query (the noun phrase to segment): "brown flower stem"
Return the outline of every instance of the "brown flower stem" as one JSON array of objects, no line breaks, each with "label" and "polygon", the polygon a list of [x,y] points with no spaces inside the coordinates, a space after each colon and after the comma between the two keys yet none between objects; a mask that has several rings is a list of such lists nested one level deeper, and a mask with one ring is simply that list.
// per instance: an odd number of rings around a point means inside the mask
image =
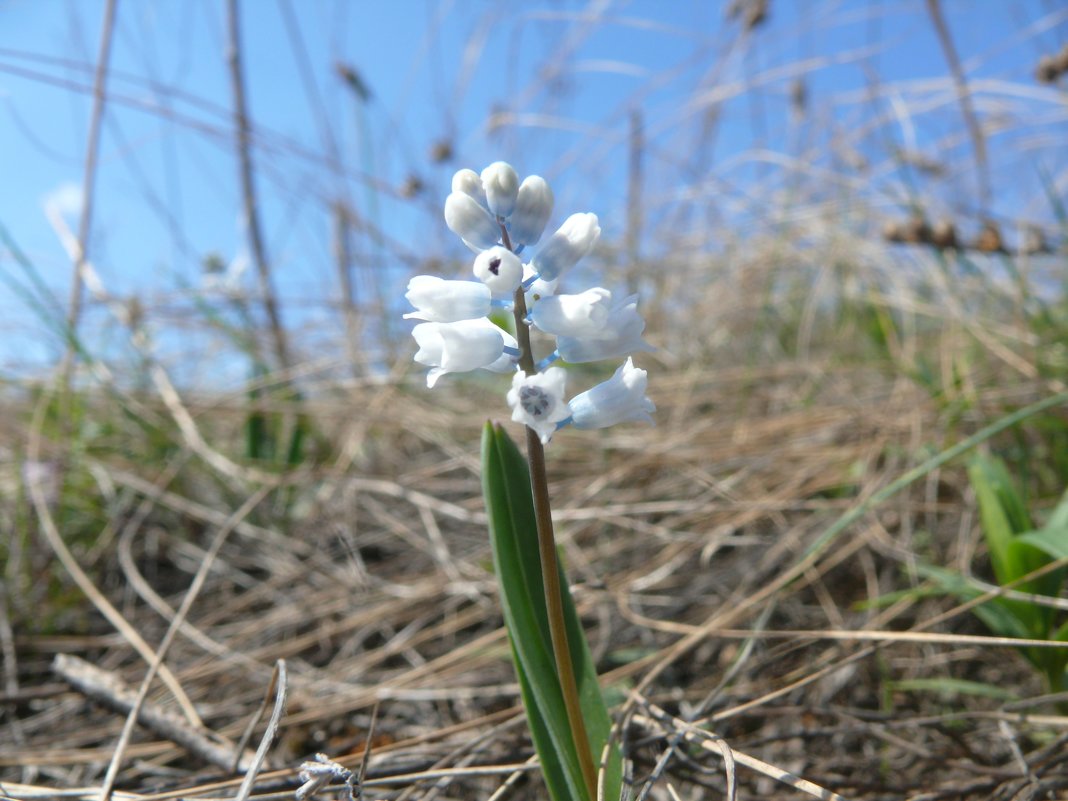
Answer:
[{"label": "brown flower stem", "polygon": [[[527,452],[536,523],[544,593],[546,602],[552,647],[568,720],[583,775],[591,801],[596,798],[597,774],[582,713],[565,624],[562,595],[548,487],[544,448],[538,434],[528,426],[526,430]],[[527,313],[524,289],[521,284],[515,291],[513,309],[519,355],[519,366],[528,376],[536,373],[528,326],[525,319]],[[505,227],[501,224],[502,242],[507,249],[512,250],[509,236]]]}]

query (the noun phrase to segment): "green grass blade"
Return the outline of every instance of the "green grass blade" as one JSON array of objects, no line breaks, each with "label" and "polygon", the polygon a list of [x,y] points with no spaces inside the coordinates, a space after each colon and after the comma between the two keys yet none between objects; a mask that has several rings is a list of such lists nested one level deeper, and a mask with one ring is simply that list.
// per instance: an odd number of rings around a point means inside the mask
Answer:
[{"label": "green grass blade", "polygon": [[[501,591],[501,603],[512,646],[514,662],[530,724],[531,734],[542,764],[545,780],[554,801],[590,801],[568,720],[554,660],[545,601],[529,474],[524,457],[503,430],[488,423],[483,433],[482,450],[483,483],[496,573]],[[594,759],[600,759],[612,725],[597,682],[596,673],[586,640],[561,570],[565,620],[582,710]],[[613,748],[606,773],[605,798],[615,801],[621,794],[622,761],[617,749]]]},{"label": "green grass blade", "polygon": [[1040,529],[1022,534],[1019,540],[1041,550],[1053,559],[1059,559],[1068,558],[1068,492],[1066,492],[1045,525]]},{"label": "green grass blade", "polygon": [[1024,502],[1002,463],[998,460],[979,456],[972,460],[968,468],[969,479],[978,499],[983,532],[988,548],[995,575],[999,583],[1003,585],[1011,582],[1028,572],[1025,565],[1019,561],[1019,550],[1011,547],[1015,536],[1032,528]]}]

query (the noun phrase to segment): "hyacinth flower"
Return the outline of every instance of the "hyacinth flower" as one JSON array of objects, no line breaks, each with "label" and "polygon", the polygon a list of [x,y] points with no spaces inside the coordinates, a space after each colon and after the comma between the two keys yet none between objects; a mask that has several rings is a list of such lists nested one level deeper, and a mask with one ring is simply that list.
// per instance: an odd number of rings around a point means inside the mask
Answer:
[{"label": "hyacinth flower", "polygon": [[[636,294],[615,300],[611,291],[597,286],[574,294],[556,294],[561,280],[596,247],[601,230],[595,213],[571,214],[553,234],[542,238],[553,210],[553,192],[539,175],[520,180],[512,166],[498,161],[478,173],[467,168],[455,173],[443,213],[447,225],[475,255],[471,267],[472,281],[447,280],[434,276],[415,276],[408,285],[407,299],[415,309],[404,317],[421,321],[412,332],[419,347],[414,360],[428,367],[427,383],[432,389],[444,375],[482,369],[513,374],[505,399],[513,421],[525,426],[527,460],[500,426],[486,424],[482,445],[483,486],[505,622],[532,735],[550,797],[556,801],[619,800],[622,790],[622,755],[610,739],[611,722],[598,685],[592,659],[557,558],[549,500],[544,448],[561,428],[594,429],[630,422],[652,424],[655,406],[646,395],[647,373],[633,364],[630,353],[653,350],[642,338],[644,327]],[[553,362],[587,362],[627,357],[611,378],[566,400],[568,372]],[[512,311],[515,337],[488,318],[494,308]]]}]

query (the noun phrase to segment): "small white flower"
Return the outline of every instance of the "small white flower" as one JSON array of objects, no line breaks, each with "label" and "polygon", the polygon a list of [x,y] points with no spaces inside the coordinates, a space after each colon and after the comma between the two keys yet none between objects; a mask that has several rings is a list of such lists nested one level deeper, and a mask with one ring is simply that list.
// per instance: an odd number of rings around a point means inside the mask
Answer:
[{"label": "small white flower", "polygon": [[512,213],[516,206],[519,184],[518,175],[512,166],[502,161],[497,161],[485,168],[482,172],[480,178],[490,212],[501,218],[508,218]]},{"label": "small white flower", "polygon": [[537,175],[525,178],[519,187],[517,201],[510,219],[510,236],[514,247],[535,245],[541,237],[552,211],[554,200],[552,190],[544,179]]},{"label": "small white flower", "polygon": [[557,336],[580,337],[597,337],[602,335],[610,315],[612,296],[609,290],[597,287],[578,294],[569,294],[544,297],[534,304],[530,317],[533,324],[543,332]]},{"label": "small white flower", "polygon": [[421,275],[412,278],[409,282],[406,298],[416,311],[402,315],[406,319],[415,319],[433,322],[445,323],[478,318],[487,316],[491,308],[491,290],[484,284],[471,281],[445,280],[435,276]]},{"label": "small white flower", "polygon": [[579,363],[619,357],[637,351],[651,351],[655,349],[641,339],[645,324],[643,319],[637,311],[638,295],[631,295],[615,305],[610,311],[603,330],[594,337],[559,336],[557,340],[557,350],[561,358],[568,362]]},{"label": "small white flower", "polygon": [[572,214],[540,249],[531,261],[532,268],[545,280],[554,280],[571,268],[591,251],[598,239],[601,232],[596,214],[591,213]]},{"label": "small white flower", "polygon": [[528,375],[518,371],[513,378],[512,387],[507,395],[507,402],[513,410],[512,420],[527,425],[538,434],[543,444],[548,443],[556,429],[556,424],[571,416],[571,412],[564,398],[566,371],[559,367],[551,367],[541,373]]},{"label": "small white flower", "polygon": [[427,386],[433,388],[439,378],[446,373],[468,371],[494,364],[502,355],[505,343],[502,330],[485,318],[447,323],[427,322],[416,325],[412,332],[419,348],[414,358],[416,362],[431,367],[427,377]]},{"label": "small white flower", "polygon": [[500,227],[490,214],[475,198],[463,191],[453,191],[446,199],[444,214],[447,225],[455,233],[471,248],[479,251],[496,246],[500,237]]},{"label": "small white flower", "polygon": [[655,411],[655,404],[645,396],[647,385],[647,372],[634,366],[630,358],[616,370],[612,378],[571,399],[569,405],[573,426],[583,429],[601,428],[628,421],[639,421],[656,425],[649,413]]},{"label": "small white flower", "polygon": [[489,288],[493,295],[500,297],[510,297],[518,287],[521,282],[523,274],[523,267],[519,258],[513,253],[502,246],[495,246],[482,252],[475,258],[472,269],[475,276]]}]

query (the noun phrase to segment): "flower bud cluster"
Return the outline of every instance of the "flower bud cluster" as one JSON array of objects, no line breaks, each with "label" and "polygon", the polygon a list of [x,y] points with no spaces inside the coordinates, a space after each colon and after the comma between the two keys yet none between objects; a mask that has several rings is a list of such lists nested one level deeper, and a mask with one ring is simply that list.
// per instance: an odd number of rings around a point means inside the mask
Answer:
[{"label": "flower bud cluster", "polygon": [[[495,162],[478,174],[467,168],[456,173],[444,209],[445,223],[476,254],[471,268],[475,280],[448,280],[426,275],[412,277],[405,297],[416,310],[403,316],[421,321],[412,331],[418,345],[415,361],[428,367],[427,384],[432,388],[443,374],[481,369],[515,373],[507,397],[513,420],[529,426],[547,443],[556,430],[570,423],[577,428],[600,428],[628,421],[653,422],[654,403],[646,396],[647,372],[634,366],[630,353],[654,349],[643,340],[644,321],[637,310],[638,295],[615,298],[609,290],[598,286],[576,294],[555,294],[560,279],[595,247],[601,231],[595,213],[572,214],[524,263],[520,254],[540,241],[553,209],[553,193],[540,176],[528,176],[521,183],[515,170],[504,162]],[[534,354],[522,354],[515,338],[488,318],[494,307],[514,309],[530,309],[518,322],[555,339],[555,347],[530,373],[518,368],[522,359],[534,364]],[[610,379],[566,401],[567,370],[551,364],[557,360],[574,363],[628,357]]]}]

